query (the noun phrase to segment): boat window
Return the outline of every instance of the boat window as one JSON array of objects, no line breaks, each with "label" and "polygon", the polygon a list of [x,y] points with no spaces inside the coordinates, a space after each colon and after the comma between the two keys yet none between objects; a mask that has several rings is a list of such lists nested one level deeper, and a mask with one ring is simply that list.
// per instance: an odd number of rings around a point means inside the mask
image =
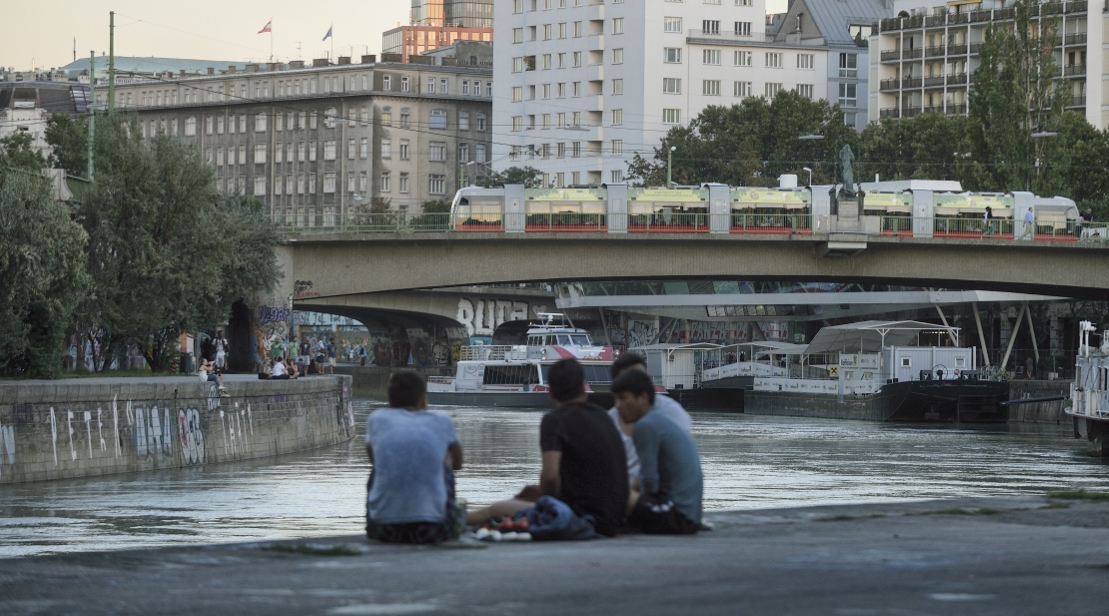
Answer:
[{"label": "boat window", "polygon": [[583,346],[590,346],[591,344],[588,335],[581,334],[579,335],[572,335],[571,337],[573,344]]},{"label": "boat window", "polygon": [[483,378],[483,384],[490,385],[513,385],[538,384],[538,373],[534,364],[519,364],[517,365],[486,365]]},{"label": "boat window", "polygon": [[965,366],[965,358],[961,357],[959,357],[955,359],[955,363],[956,367],[960,367],[960,368]]},{"label": "boat window", "polygon": [[911,368],[911,358],[909,357],[902,357],[901,360],[901,367],[904,368]]},{"label": "boat window", "polygon": [[570,344],[570,336],[565,334],[561,334],[557,336],[557,343],[564,346]]},{"label": "boat window", "polygon": [[[586,364],[581,365],[585,382],[591,384],[606,384],[611,382],[610,369],[610,365]],[[544,382],[549,382],[548,376],[551,364],[543,364],[542,371]]]},{"label": "boat window", "polygon": [[545,345],[552,345],[556,344],[556,341],[555,336],[549,335],[545,337]]}]

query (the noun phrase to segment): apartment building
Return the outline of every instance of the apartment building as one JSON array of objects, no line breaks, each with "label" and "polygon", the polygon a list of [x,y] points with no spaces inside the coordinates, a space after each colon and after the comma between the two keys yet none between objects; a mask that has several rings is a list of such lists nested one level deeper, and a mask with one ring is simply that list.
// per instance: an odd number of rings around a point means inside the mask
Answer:
[{"label": "apartment building", "polygon": [[410,58],[422,55],[426,52],[451,46],[459,41],[492,43],[493,37],[493,28],[469,28],[456,26],[434,25],[408,25],[395,28],[385,31],[382,36],[382,55],[393,54],[400,55],[402,62],[409,62]]},{"label": "apartment building", "polygon": [[466,28],[484,28],[491,29],[493,25],[494,13],[494,0],[412,0],[411,21],[412,25],[435,26],[442,26],[447,25]]},{"label": "apartment building", "polygon": [[778,40],[766,31],[765,0],[700,0],[637,2],[618,0],[510,0],[497,4],[495,42],[494,165],[497,169],[526,164],[542,170],[546,185],[559,186],[623,181],[628,162],[636,152],[650,158],[662,137],[674,126],[684,125],[708,105],[731,105],[751,96],[771,96],[786,88],[815,99],[827,97],[828,51],[821,40]]},{"label": "apartment building", "polygon": [[[479,66],[459,65],[454,58],[421,58],[429,63],[380,62],[370,54],[357,64],[342,56],[336,65],[317,59],[310,67],[301,63],[254,65],[196,76],[164,74],[160,79],[116,86],[116,109],[136,113],[145,136],[163,132],[194,145],[215,171],[216,188],[222,192],[251,194],[265,204],[275,220],[286,225],[335,225],[342,216],[378,197],[389,199],[395,211],[417,212],[424,201],[450,199],[467,175],[472,181],[490,159],[492,71]],[[98,88],[96,97],[102,101],[107,92]]]},{"label": "apartment building", "polygon": [[[87,85],[62,80],[64,76],[54,75],[59,81],[49,81],[21,80],[25,75],[18,75],[19,80],[0,79],[0,140],[18,133],[28,135],[31,140],[31,148],[45,157],[51,154],[53,148],[46,142],[45,133],[48,119],[51,114],[59,112],[75,115],[88,113],[89,89]],[[47,76],[30,74],[25,77],[43,77]]]},{"label": "apartment building", "polygon": [[[973,74],[979,64],[979,50],[989,24],[1012,22],[1015,13],[1011,1],[985,0],[978,2],[922,2],[918,0],[894,0],[895,17],[880,20],[871,38],[869,119],[912,117],[925,111],[965,115],[968,111],[968,93],[974,86]],[[1055,58],[1058,78],[1062,80],[1069,95],[1065,108],[1085,114],[1090,123],[1099,128],[1109,127],[1109,111],[1101,109],[1105,99],[1103,81],[1108,78],[1103,58],[1105,27],[1100,5],[1091,5],[1085,0],[1063,2],[1047,2],[1033,7],[1033,24],[1051,18],[1056,24]]]}]

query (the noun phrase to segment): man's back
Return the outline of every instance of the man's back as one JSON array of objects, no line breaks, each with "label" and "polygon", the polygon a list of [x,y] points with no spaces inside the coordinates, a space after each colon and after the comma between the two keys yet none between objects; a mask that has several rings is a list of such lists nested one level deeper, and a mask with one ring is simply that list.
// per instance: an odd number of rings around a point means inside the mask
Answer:
[{"label": "man's back", "polygon": [[445,460],[449,445],[459,442],[451,419],[443,413],[423,411],[410,411],[392,408],[375,410],[367,419],[367,444],[372,448],[374,463],[373,483],[368,496],[368,511],[370,518],[379,524],[390,524],[416,522],[434,522],[443,520],[448,495]]},{"label": "man's back", "polygon": [[560,499],[580,515],[594,516],[596,532],[611,536],[623,525],[628,498],[628,485],[626,460],[622,441],[616,427],[603,409],[586,403],[568,403],[545,415],[542,421],[540,433],[542,451],[561,451],[559,471],[561,487]]},{"label": "man's back", "polygon": [[665,493],[674,503],[676,508],[693,523],[700,523],[702,511],[703,476],[696,444],[691,435],[654,408],[636,422],[633,436],[640,461],[642,489],[647,494]]}]

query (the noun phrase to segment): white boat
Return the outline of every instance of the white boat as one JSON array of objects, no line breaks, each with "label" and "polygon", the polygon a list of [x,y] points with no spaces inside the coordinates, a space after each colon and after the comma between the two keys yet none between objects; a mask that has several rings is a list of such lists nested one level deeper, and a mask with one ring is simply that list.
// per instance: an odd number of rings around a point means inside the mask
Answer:
[{"label": "white boat", "polygon": [[550,366],[562,359],[576,358],[582,366],[588,391],[607,391],[610,384],[610,368],[615,354],[610,346],[594,345],[587,331],[573,326],[562,313],[539,313],[541,321],[527,329],[527,343],[523,345],[474,345],[462,347],[454,377],[430,377],[428,384],[428,402],[434,405],[499,407],[550,407],[547,376]]},{"label": "white boat", "polygon": [[1080,338],[1079,351],[1075,367],[1075,378],[1070,388],[1070,404],[1064,411],[1074,419],[1075,437],[1086,438],[1089,442],[1091,455],[1100,456],[1109,456],[1109,329],[1101,333],[1101,344],[1097,347],[1090,347],[1090,336],[1096,330],[1094,324],[1083,320],[1080,324]]}]

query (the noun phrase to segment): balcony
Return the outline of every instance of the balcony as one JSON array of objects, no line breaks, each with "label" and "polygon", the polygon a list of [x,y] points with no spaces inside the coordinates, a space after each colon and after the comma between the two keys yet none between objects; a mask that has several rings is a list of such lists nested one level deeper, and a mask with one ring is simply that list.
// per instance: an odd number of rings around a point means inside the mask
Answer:
[{"label": "balcony", "polygon": [[1086,107],[1086,96],[1073,96],[1070,101],[1065,105],[1068,107]]},{"label": "balcony", "polygon": [[1064,13],[1065,7],[1063,2],[1047,2],[1042,5],[1041,10],[1041,15],[1051,15]]},{"label": "balcony", "polygon": [[1073,33],[1071,34],[1067,34],[1064,38],[1064,42],[1066,46],[1075,45],[1085,45],[1087,42],[1087,33]]},{"label": "balcony", "polygon": [[968,51],[968,44],[958,44],[956,45],[949,45],[947,48],[947,52],[948,56],[966,55]]},{"label": "balcony", "polygon": [[924,87],[928,88],[933,87],[943,87],[946,81],[944,76],[939,76],[937,77],[928,77],[924,78]]},{"label": "balcony", "polygon": [[923,79],[919,77],[907,77],[902,79],[902,89],[914,89],[921,88],[923,84]]},{"label": "balcony", "polygon": [[974,42],[969,45],[969,53],[972,55],[978,55],[979,51],[982,44],[981,42]]},{"label": "balcony", "polygon": [[1086,76],[1086,64],[1076,64],[1074,65],[1069,65],[1064,67],[1064,76]]},{"label": "balcony", "polygon": [[889,91],[897,91],[900,87],[900,80],[896,79],[885,79],[880,81],[880,91],[886,92]]},{"label": "balcony", "polygon": [[1088,8],[1088,4],[1087,0],[1079,0],[1077,1],[1067,2],[1065,6],[1065,13],[1074,13],[1087,12]]},{"label": "balcony", "polygon": [[929,47],[925,49],[925,57],[940,57],[944,56],[946,52],[946,48],[943,46],[939,46],[935,47]]},{"label": "balcony", "polygon": [[918,48],[916,49],[909,49],[903,50],[902,55],[903,59],[918,59],[923,57],[923,50]]},{"label": "balcony", "polygon": [[968,75],[965,73],[961,73],[963,74],[948,75],[947,80],[947,85],[949,86],[966,85],[968,82]]},{"label": "balcony", "polygon": [[882,51],[880,55],[880,60],[883,62],[896,61],[900,60],[901,54],[900,50],[893,50],[891,51]]},{"label": "balcony", "polygon": [[[879,31],[883,32],[901,30],[902,28],[902,18],[887,18],[879,21]],[[1108,6],[1109,4],[1109,0],[1106,0]]]},{"label": "balcony", "polygon": [[923,113],[943,113],[943,108],[936,106],[925,106],[923,109]]},{"label": "balcony", "polygon": [[966,103],[962,104],[947,104],[945,107],[945,113],[948,115],[964,115],[968,112],[968,107]]},{"label": "balcony", "polygon": [[900,117],[900,108],[885,108],[880,110],[880,118],[885,118],[896,119]]},{"label": "balcony", "polygon": [[902,113],[901,117],[906,118],[910,118],[914,117],[918,115],[922,112],[922,107],[906,107],[902,109]]}]

